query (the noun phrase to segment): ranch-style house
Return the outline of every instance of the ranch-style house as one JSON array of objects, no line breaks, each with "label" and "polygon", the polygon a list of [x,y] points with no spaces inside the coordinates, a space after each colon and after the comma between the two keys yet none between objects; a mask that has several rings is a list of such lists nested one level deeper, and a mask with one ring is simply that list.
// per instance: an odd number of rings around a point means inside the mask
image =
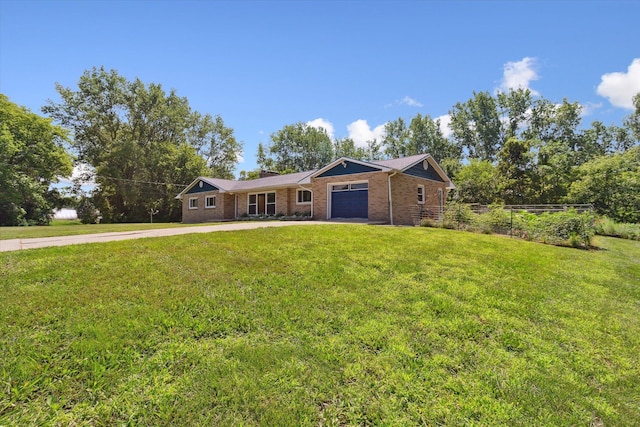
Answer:
[{"label": "ranch-style house", "polygon": [[401,158],[376,161],[363,161],[342,157],[317,170],[282,175],[274,174],[257,179],[240,181],[203,177],[198,177],[175,198],[182,199],[182,222],[190,223],[231,220],[246,216],[283,215],[306,214],[317,220],[342,219],[359,219],[364,221],[397,225],[414,225],[423,217],[440,217],[449,190],[455,187],[444,171],[430,155],[422,154]]}]

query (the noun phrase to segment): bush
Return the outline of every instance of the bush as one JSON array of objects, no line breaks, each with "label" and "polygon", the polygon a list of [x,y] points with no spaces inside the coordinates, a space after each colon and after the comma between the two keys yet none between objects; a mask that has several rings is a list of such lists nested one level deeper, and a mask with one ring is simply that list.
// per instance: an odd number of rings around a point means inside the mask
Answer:
[{"label": "bush", "polygon": [[76,208],[78,219],[84,224],[94,224],[99,222],[101,218],[100,213],[95,206],[92,201],[89,197],[83,196],[79,201]]},{"label": "bush", "polygon": [[511,229],[511,212],[504,209],[504,205],[489,205],[489,211],[481,214],[476,215],[472,223],[473,226],[479,231],[486,234],[496,233],[501,234],[509,234]]},{"label": "bush", "polygon": [[640,224],[623,223],[619,223],[607,217],[601,217],[596,220],[594,225],[596,234],[601,235],[621,238],[633,240],[640,240]]},{"label": "bush", "polygon": [[443,214],[442,222],[441,226],[445,228],[452,228],[463,229],[472,224],[475,216],[469,205],[455,202],[453,202],[446,205]]},{"label": "bush", "polygon": [[[566,212],[550,213],[545,213],[541,215],[539,220],[538,231],[543,242],[555,244],[568,244],[572,246],[583,246],[587,248],[591,246],[591,241],[595,233],[595,229],[593,225],[594,217],[588,213],[578,214],[574,209]],[[575,242],[581,242],[576,245]]]},{"label": "bush", "polygon": [[445,209],[442,221],[428,218],[422,220],[420,225],[426,227],[437,227],[473,231],[488,234],[507,234],[528,240],[559,245],[565,245],[575,247],[590,247],[592,238],[595,234],[594,219],[592,213],[584,213],[580,214],[573,210],[555,213],[546,213],[538,215],[524,211],[513,212],[505,209],[503,205],[490,205],[488,211],[478,214],[474,213],[468,205],[457,203],[451,203]]}]

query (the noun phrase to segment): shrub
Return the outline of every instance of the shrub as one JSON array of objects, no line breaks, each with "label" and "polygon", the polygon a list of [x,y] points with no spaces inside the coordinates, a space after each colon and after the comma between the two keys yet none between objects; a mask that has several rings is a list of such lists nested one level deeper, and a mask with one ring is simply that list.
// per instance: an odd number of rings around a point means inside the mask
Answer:
[{"label": "shrub", "polygon": [[100,213],[95,206],[92,201],[89,197],[83,196],[79,201],[76,208],[78,219],[84,224],[94,224],[99,222],[100,218]]},{"label": "shrub", "polygon": [[486,234],[496,233],[503,234],[509,234],[511,227],[511,212],[504,209],[504,205],[491,205],[488,212],[477,215],[473,222],[474,227],[479,231]]},{"label": "shrub", "polygon": [[623,238],[633,240],[640,240],[640,224],[623,223],[619,223],[607,217],[601,217],[596,220],[594,225],[596,234],[601,235]]},{"label": "shrub", "polygon": [[590,247],[592,238],[595,234],[595,229],[593,225],[593,216],[588,213],[578,214],[574,209],[566,212],[550,213],[543,213],[540,217],[538,231],[543,242],[555,244],[568,244],[572,246],[576,246],[571,242],[577,240],[581,241],[579,246]]},{"label": "shrub", "polygon": [[475,214],[467,204],[452,202],[446,206],[443,213],[442,224],[443,228],[456,228],[460,229],[472,224],[474,220]]}]

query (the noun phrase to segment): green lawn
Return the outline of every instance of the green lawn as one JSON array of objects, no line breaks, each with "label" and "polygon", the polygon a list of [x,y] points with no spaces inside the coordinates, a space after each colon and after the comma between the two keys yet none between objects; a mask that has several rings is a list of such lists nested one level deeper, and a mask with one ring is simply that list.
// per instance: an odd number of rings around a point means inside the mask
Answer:
[{"label": "green lawn", "polygon": [[82,224],[78,221],[58,220],[53,220],[51,225],[45,226],[11,227],[0,227],[0,240],[49,237],[114,232],[122,232],[153,229],[208,225],[213,224],[192,224],[170,223],[131,223],[109,224]]},{"label": "green lawn", "polygon": [[381,227],[354,225],[322,225],[213,233],[0,253],[0,425],[199,425],[214,426],[383,425],[640,426],[640,242],[597,237],[598,250],[588,251],[550,246],[501,237],[437,229]]}]

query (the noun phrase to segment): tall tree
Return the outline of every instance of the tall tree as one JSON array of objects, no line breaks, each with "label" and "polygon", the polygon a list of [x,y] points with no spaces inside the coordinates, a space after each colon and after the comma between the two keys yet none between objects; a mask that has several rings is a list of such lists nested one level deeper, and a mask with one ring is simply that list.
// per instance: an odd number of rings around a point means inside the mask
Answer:
[{"label": "tall tree", "polygon": [[616,221],[640,223],[640,145],[624,152],[598,157],[578,167],[578,178],[571,184],[568,196],[568,200],[575,203],[592,203],[598,213],[608,216]]},{"label": "tall tree", "polygon": [[426,153],[432,155],[438,163],[448,158],[455,159],[459,159],[462,153],[461,149],[451,141],[444,137],[440,127],[440,120],[434,120],[428,115],[422,116],[418,114],[410,121],[409,130],[408,142],[402,155],[406,156]]},{"label": "tall tree", "polygon": [[[80,161],[94,167],[97,186],[92,199],[106,222],[135,222],[148,220],[150,210],[158,210],[157,220],[180,220],[181,206],[173,197],[196,176],[207,174],[208,170],[205,158],[197,154],[198,150],[210,160],[210,167],[219,167],[211,163],[217,160],[219,141],[231,139],[221,121],[192,111],[186,98],[179,97],[173,89],[167,94],[158,83],[146,85],[138,79],[130,82],[113,70],[107,71],[103,68],[94,68],[81,75],[77,91],[56,84],[61,102],[48,101],[43,111],[73,131],[73,147]],[[220,174],[225,175],[233,156],[223,153]],[[233,143],[230,153],[239,148]]]},{"label": "tall tree", "polygon": [[504,141],[501,119],[499,113],[497,100],[487,92],[474,92],[472,98],[464,103],[457,103],[449,113],[451,117],[450,125],[453,137],[462,148],[466,149],[469,158],[474,158],[482,160],[494,161]]},{"label": "tall tree", "polygon": [[401,118],[397,119],[386,123],[384,129],[384,136],[381,142],[384,147],[385,155],[391,158],[398,158],[403,156],[408,143],[409,131],[405,121]]},{"label": "tall tree", "polygon": [[579,144],[579,133],[578,129],[581,123],[581,116],[582,108],[578,102],[571,103],[564,99],[562,103],[557,105],[545,99],[539,99],[534,104],[531,111],[530,126],[524,134],[524,139],[536,139],[544,142],[555,141],[561,141],[573,151],[577,151]]},{"label": "tall tree", "polygon": [[354,140],[350,138],[339,138],[334,141],[334,157],[337,158],[343,157],[347,157],[358,160],[369,160],[369,154],[367,148],[363,147],[356,146]]},{"label": "tall tree", "polygon": [[633,97],[633,102],[635,109],[633,113],[624,119],[624,124],[627,128],[631,130],[635,139],[636,143],[640,142],[640,92]]},{"label": "tall tree", "polygon": [[72,171],[72,161],[64,146],[68,141],[68,132],[61,128],[52,124],[50,120],[43,118],[12,102],[4,95],[0,93],[0,225],[48,224],[52,217],[52,209],[57,207],[60,196],[57,190],[50,188],[51,183],[57,182],[59,176],[70,176]]},{"label": "tall tree", "polygon": [[471,159],[469,163],[461,167],[456,176],[456,188],[454,195],[460,202],[471,203],[490,204],[496,202],[501,201],[499,189],[500,177],[495,166],[490,161],[474,159]]},{"label": "tall tree", "polygon": [[505,140],[518,137],[523,127],[525,127],[529,119],[530,110],[533,103],[532,95],[530,89],[511,89],[507,92],[499,92],[497,95],[497,103],[500,109],[500,115],[502,119],[502,125],[503,129],[501,138]]},{"label": "tall tree", "polygon": [[532,203],[536,202],[537,184],[536,169],[532,149],[533,145],[532,141],[509,138],[498,154],[498,158],[497,171],[500,177],[500,192],[505,203],[510,204],[521,204]]},{"label": "tall tree", "polygon": [[242,144],[237,141],[232,128],[225,126],[223,119],[220,115],[216,115],[213,119],[208,115],[203,116],[195,111],[193,121],[198,125],[193,129],[194,143],[199,154],[205,158],[207,166],[210,170],[209,176],[226,179],[234,179],[233,171],[238,162],[238,156],[242,154]]},{"label": "tall tree", "polygon": [[274,169],[280,172],[289,171],[297,172],[319,168],[330,162],[334,158],[333,150],[333,146],[330,138],[324,129],[312,127],[304,123],[295,123],[297,124],[287,125],[282,129],[272,134],[271,139],[272,142],[268,149],[269,156],[265,157],[265,162],[271,162]]}]

